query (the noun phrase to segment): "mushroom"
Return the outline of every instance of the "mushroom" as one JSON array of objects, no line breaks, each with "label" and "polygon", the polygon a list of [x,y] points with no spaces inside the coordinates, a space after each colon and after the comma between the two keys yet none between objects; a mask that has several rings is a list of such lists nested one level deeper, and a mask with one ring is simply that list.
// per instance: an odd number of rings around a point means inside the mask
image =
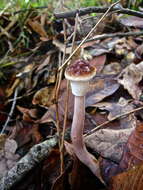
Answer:
[{"label": "mushroom", "polygon": [[71,85],[72,93],[75,97],[74,98],[74,112],[71,130],[71,137],[73,148],[73,150],[78,159],[83,163],[92,171],[94,175],[98,176],[100,179],[99,168],[97,164],[97,161],[93,155],[88,152],[84,143],[83,137],[83,133],[85,116],[85,96],[89,88],[89,82],[96,74],[96,68],[92,67],[89,63],[83,60],[77,60],[77,61],[67,67],[65,73],[65,77],[70,81]]}]

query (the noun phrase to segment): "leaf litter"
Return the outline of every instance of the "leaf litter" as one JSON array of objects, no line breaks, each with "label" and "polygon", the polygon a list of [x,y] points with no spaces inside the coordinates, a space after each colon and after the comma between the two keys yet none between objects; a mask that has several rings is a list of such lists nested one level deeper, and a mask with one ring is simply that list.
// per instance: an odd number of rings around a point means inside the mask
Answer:
[{"label": "leaf litter", "polygon": [[[0,139],[0,178],[4,177],[18,161],[28,154],[29,150],[37,144],[41,143],[54,136],[57,132],[58,120],[61,134],[64,123],[66,99],[67,95],[67,85],[63,74],[62,76],[57,103],[55,98],[56,86],[56,82],[58,79],[58,66],[62,59],[63,53],[67,59],[71,51],[71,40],[74,29],[75,19],[71,18],[66,20],[67,40],[66,49],[63,41],[64,37],[63,25],[61,20],[51,20],[49,15],[44,11],[40,14],[35,9],[35,14],[30,13],[25,15],[21,21],[23,23],[23,27],[17,24],[23,13],[12,17],[4,13],[0,19],[2,23],[2,27],[6,31],[0,33],[1,38],[0,43],[2,49],[0,53],[1,58],[0,63],[0,118],[1,130],[5,123],[13,103],[13,94],[18,87],[18,94],[15,108],[5,131],[6,135],[1,134]],[[94,79],[90,82],[90,88],[87,94],[86,99],[85,129],[84,132],[85,135],[106,121],[110,122],[100,129],[85,137],[85,143],[91,153],[98,159],[104,179],[112,189],[119,189],[122,184],[125,190],[130,189],[130,185],[125,184],[129,176],[134,180],[134,190],[137,186],[142,168],[142,159],[141,140],[137,138],[142,136],[142,124],[141,111],[123,116],[128,112],[133,111],[138,105],[142,105],[143,76],[142,47],[143,36],[118,37],[94,40],[94,36],[109,33],[107,23],[111,26],[110,33],[117,33],[121,30],[123,33],[129,29],[135,32],[142,27],[141,18],[129,17],[127,18],[113,18],[114,22],[105,19],[100,30],[92,34],[93,40],[82,45],[80,50],[74,57],[72,61],[81,58],[88,60],[92,66],[97,67],[97,74]],[[65,189],[69,188],[78,189],[86,188],[91,181],[92,188],[101,189],[108,189],[75,157],[72,150],[72,144],[70,138],[70,130],[72,121],[74,98],[69,90],[69,96],[67,118],[65,137],[65,150],[63,155],[64,161],[64,172],[60,175],[60,158],[61,152],[60,147],[52,148],[52,152],[50,156],[44,158],[44,162],[40,162],[40,175],[37,168],[34,177],[31,173],[32,180],[30,185],[34,187],[34,182],[38,175],[42,178],[38,181],[40,188],[49,187],[46,189]],[[82,40],[85,34],[91,27],[92,20],[79,26],[75,41],[77,43]],[[122,23],[120,30],[114,26],[115,21]],[[22,179],[20,183],[15,187],[19,189],[22,185]],[[29,181],[25,182],[25,188],[28,189]],[[129,159],[128,150],[129,150],[133,160]],[[134,177],[136,169],[138,172],[138,177]],[[57,110],[56,105],[58,105],[58,119],[57,116]],[[126,24],[128,19],[131,24]],[[110,174],[108,177],[107,170],[109,170]],[[138,186],[142,185],[141,180]],[[134,158],[137,154],[138,159]],[[130,161],[131,165],[127,165]],[[140,126],[137,121],[140,121]],[[84,31],[86,25],[86,31]]]}]

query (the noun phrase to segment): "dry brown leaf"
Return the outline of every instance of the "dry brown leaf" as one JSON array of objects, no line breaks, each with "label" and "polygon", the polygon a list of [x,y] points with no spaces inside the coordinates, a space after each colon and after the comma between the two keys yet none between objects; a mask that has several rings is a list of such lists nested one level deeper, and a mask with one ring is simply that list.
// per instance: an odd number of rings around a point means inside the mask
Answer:
[{"label": "dry brown leaf", "polygon": [[34,119],[38,118],[37,117],[37,110],[35,109],[30,109],[19,106],[17,106],[17,108],[23,115],[23,120],[29,122],[34,122]]},{"label": "dry brown leaf", "polygon": [[138,122],[136,127],[135,129],[130,136],[126,145],[124,149],[124,151],[120,164],[120,168],[122,168],[124,170],[131,168],[131,167],[136,165],[143,164],[143,148],[142,150],[143,144],[143,137],[142,139],[143,133],[143,124],[139,122]]},{"label": "dry brown leaf", "polygon": [[56,126],[56,120],[52,119],[54,118],[53,113],[55,110],[52,105],[49,110],[41,117],[42,118],[36,121],[36,122],[40,124],[48,123],[49,122],[53,122]]},{"label": "dry brown leaf", "polygon": [[68,181],[68,172],[66,169],[63,173],[56,178],[52,186],[51,190],[65,190],[69,188],[70,188],[67,179]]},{"label": "dry brown leaf", "polygon": [[[90,172],[88,168],[77,159],[75,158],[73,162],[73,165],[72,170],[69,176],[69,180],[71,187],[72,190],[87,189],[97,189],[97,190],[101,188],[101,190],[104,186],[105,185],[101,184],[99,180],[97,180],[97,177]],[[100,174],[98,177],[100,178]]]},{"label": "dry brown leaf", "polygon": [[101,102],[94,105],[96,107],[97,107],[102,110],[106,110],[109,111],[108,118],[110,120],[111,120],[115,117],[117,117],[121,115],[131,111],[131,109],[132,111],[134,107],[133,105],[128,103],[128,100],[125,99],[121,97],[119,100],[119,102]]},{"label": "dry brown leaf", "polygon": [[118,42],[118,38],[114,38],[116,39],[109,39],[105,41],[104,41],[101,43],[96,43],[91,46],[87,47],[85,51],[86,52],[93,57],[96,56],[98,56],[111,52],[117,43]]},{"label": "dry brown leaf", "polygon": [[36,92],[33,98],[32,102],[33,104],[37,104],[43,106],[50,107],[48,106],[53,105],[55,97],[54,99],[54,95],[55,95],[54,93],[55,91],[53,86],[51,86],[43,88]]},{"label": "dry brown leaf", "polygon": [[[112,162],[110,161],[112,160],[107,160],[103,159],[100,163],[102,174],[103,178],[108,181],[111,177],[116,176],[114,175],[128,170],[132,168],[143,164],[143,149],[142,151],[143,143],[142,135],[143,131],[143,123],[138,122],[136,127],[132,132],[128,139],[127,143],[125,144],[123,152],[122,157],[118,165]],[[118,183],[117,181],[114,183]],[[121,185],[120,182],[119,185]],[[128,176],[128,173],[127,174]]]},{"label": "dry brown leaf", "polygon": [[119,86],[119,85],[116,80],[115,80],[112,78],[108,77],[107,79],[107,77],[104,79],[98,79],[98,78],[91,81],[90,86],[90,88],[86,96],[86,107],[91,106],[97,103],[98,102],[99,102],[105,98],[111,95],[118,90]]},{"label": "dry brown leaf", "polygon": [[111,184],[109,189],[112,190],[142,190],[143,188],[143,165],[139,165],[141,166],[135,166],[131,169],[130,170],[117,175],[113,177],[112,178],[111,182],[110,182]]},{"label": "dry brown leaf", "polygon": [[42,37],[46,37],[47,38],[48,37],[46,32],[43,26],[44,25],[42,25],[37,21],[36,20],[34,21],[30,19],[28,19],[28,23],[32,29]]},{"label": "dry brown leaf", "polygon": [[115,130],[109,129],[103,129],[99,130],[92,134],[86,137],[85,140],[86,145],[98,153],[102,156],[111,160],[118,162],[120,161],[123,151],[124,146],[127,141],[129,136],[133,130],[135,128],[132,128],[128,129]]},{"label": "dry brown leaf", "polygon": [[90,65],[93,65],[91,66],[96,67],[97,71],[97,73],[100,73],[104,66],[106,61],[106,54],[102,55],[101,55],[93,58],[93,59],[89,61]]},{"label": "dry brown leaf", "polygon": [[120,75],[118,79],[118,82],[123,85],[125,89],[127,89],[130,95],[135,99],[139,100],[140,96],[142,92],[141,88],[139,88],[139,83],[142,79],[143,75],[143,62],[142,62],[137,65],[133,64],[131,64],[124,69]]}]

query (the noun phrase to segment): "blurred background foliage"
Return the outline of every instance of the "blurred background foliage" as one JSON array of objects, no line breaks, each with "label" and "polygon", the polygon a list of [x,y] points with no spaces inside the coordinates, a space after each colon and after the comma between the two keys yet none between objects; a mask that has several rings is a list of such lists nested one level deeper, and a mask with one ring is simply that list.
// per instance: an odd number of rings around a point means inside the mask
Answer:
[{"label": "blurred background foliage", "polygon": [[[17,10],[23,8],[29,8],[43,6],[49,6],[55,8],[59,5],[64,4],[65,7],[69,9],[72,9],[81,7],[98,6],[107,6],[112,3],[117,1],[115,0],[79,0],[58,0],[22,0],[0,0],[0,8],[3,9],[15,9]],[[141,0],[121,0],[121,4],[126,7],[131,8],[137,9],[138,7],[139,6],[143,4],[143,1]]]}]

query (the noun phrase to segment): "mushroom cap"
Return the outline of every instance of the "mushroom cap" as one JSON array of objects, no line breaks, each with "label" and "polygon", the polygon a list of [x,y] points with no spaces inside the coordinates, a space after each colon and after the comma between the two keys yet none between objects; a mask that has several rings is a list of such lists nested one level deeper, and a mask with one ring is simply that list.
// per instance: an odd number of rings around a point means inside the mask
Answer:
[{"label": "mushroom cap", "polygon": [[93,78],[96,74],[96,68],[92,66],[86,61],[80,59],[80,60],[75,61],[75,62],[67,67],[65,72],[65,76],[68,80],[75,81],[88,81]]},{"label": "mushroom cap", "polygon": [[72,92],[75,96],[85,96],[86,92],[87,93],[89,86],[89,81],[95,76],[96,72],[96,68],[92,67],[89,63],[83,60],[78,60],[72,64],[68,66],[65,72],[65,76],[69,81],[70,79]]}]

